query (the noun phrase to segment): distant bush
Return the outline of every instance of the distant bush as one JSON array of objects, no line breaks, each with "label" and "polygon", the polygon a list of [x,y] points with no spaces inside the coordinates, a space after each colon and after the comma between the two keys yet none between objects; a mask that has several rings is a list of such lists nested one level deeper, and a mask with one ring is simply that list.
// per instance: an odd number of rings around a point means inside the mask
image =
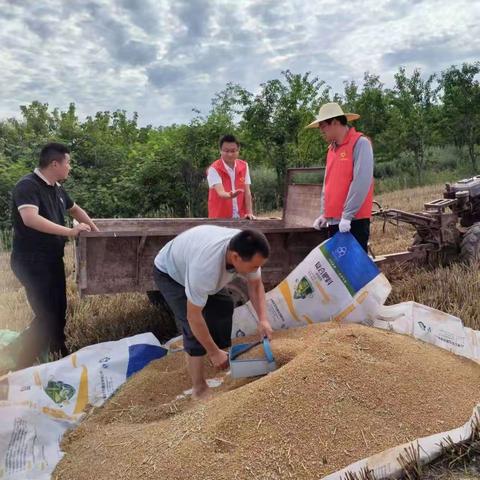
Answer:
[{"label": "distant bush", "polygon": [[251,189],[252,191],[254,212],[258,213],[275,210],[281,207],[282,203],[281,204],[282,199],[277,190],[277,179],[276,174],[273,168],[263,167],[259,167],[257,168],[251,168],[250,175],[251,175],[252,183]]}]

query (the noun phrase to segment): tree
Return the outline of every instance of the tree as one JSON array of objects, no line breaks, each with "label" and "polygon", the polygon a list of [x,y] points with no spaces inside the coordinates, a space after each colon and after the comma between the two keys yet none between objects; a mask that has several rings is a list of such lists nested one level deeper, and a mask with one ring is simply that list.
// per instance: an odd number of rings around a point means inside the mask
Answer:
[{"label": "tree", "polygon": [[285,77],[281,80],[271,80],[261,85],[261,91],[251,102],[245,110],[241,124],[242,128],[250,139],[260,144],[263,157],[267,159],[268,164],[275,168],[279,192],[282,192],[286,170],[289,163],[301,164],[302,160],[299,151],[304,127],[308,124],[313,112],[319,101],[319,89],[325,83],[316,78],[309,79],[310,73],[304,75],[294,74],[288,70],[281,73]]},{"label": "tree", "polygon": [[462,150],[466,145],[472,173],[477,173],[477,160],[475,148],[480,142],[480,84],[478,78],[480,71],[480,61],[471,64],[465,63],[459,68],[452,66],[441,74],[440,86],[443,91],[443,101],[442,130],[447,133],[443,141],[452,142]]},{"label": "tree", "polygon": [[434,143],[435,123],[437,117],[436,94],[433,85],[436,75],[430,75],[426,81],[421,76],[420,70],[415,69],[410,77],[407,76],[405,68],[401,67],[395,75],[395,84],[393,89],[388,92],[389,100],[391,105],[390,120],[384,139],[387,138],[392,146],[397,148],[398,153],[403,151],[410,154],[418,181],[422,181],[427,161],[425,149]]}]

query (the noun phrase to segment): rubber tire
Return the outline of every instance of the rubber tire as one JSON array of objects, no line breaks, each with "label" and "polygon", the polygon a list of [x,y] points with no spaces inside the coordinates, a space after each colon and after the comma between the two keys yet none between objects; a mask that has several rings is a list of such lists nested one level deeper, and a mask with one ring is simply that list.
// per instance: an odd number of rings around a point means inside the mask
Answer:
[{"label": "rubber tire", "polygon": [[225,287],[229,294],[232,298],[234,303],[234,308],[242,305],[248,302],[249,298],[247,282],[241,278],[237,277]]},{"label": "rubber tire", "polygon": [[152,291],[147,291],[147,296],[151,304],[158,309],[160,314],[159,317],[161,323],[160,328],[164,338],[168,337],[172,338],[181,334],[181,326],[177,325],[176,322],[175,317],[160,291],[156,290]]},{"label": "rubber tire", "polygon": [[480,222],[476,222],[469,228],[463,237],[460,247],[460,258],[463,262],[468,263],[480,262]]}]

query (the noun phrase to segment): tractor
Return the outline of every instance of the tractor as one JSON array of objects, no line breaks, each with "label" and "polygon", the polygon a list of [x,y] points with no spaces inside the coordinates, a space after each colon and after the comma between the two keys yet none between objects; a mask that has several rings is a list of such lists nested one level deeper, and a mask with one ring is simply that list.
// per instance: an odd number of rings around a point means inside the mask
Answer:
[{"label": "tractor", "polygon": [[381,264],[386,262],[416,259],[422,261],[442,262],[457,256],[464,262],[480,262],[480,175],[474,177],[461,180],[451,184],[447,183],[442,198],[424,204],[424,211],[415,213],[394,209],[382,209],[378,204],[378,209],[373,211],[373,216],[383,218],[385,227],[386,223],[406,223],[415,227],[416,231],[413,242],[407,252],[386,255],[376,259],[377,263]]}]

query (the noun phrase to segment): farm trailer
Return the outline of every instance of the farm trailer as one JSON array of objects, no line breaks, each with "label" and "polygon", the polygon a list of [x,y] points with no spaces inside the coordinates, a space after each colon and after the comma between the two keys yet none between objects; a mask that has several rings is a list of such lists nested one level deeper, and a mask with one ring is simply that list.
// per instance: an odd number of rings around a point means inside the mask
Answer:
[{"label": "farm trailer", "polygon": [[[243,229],[248,228],[256,228],[265,234],[271,246],[271,257],[262,270],[262,275],[267,291],[282,281],[305,257],[313,248],[328,237],[325,229],[318,231],[312,228],[312,223],[319,213],[320,208],[321,182],[311,180],[314,176],[323,178],[324,168],[288,168],[286,181],[283,213],[282,218],[263,218],[255,220],[222,220],[202,218],[160,218],[100,219],[94,220],[101,232],[81,232],[76,242],[75,256],[77,285],[81,296],[85,295],[104,294],[127,292],[148,292],[150,298],[154,301],[156,287],[153,280],[153,265],[154,257],[163,246],[181,232],[198,225],[210,224]],[[228,286],[237,304],[242,303],[248,298],[244,282],[236,281]]]}]

